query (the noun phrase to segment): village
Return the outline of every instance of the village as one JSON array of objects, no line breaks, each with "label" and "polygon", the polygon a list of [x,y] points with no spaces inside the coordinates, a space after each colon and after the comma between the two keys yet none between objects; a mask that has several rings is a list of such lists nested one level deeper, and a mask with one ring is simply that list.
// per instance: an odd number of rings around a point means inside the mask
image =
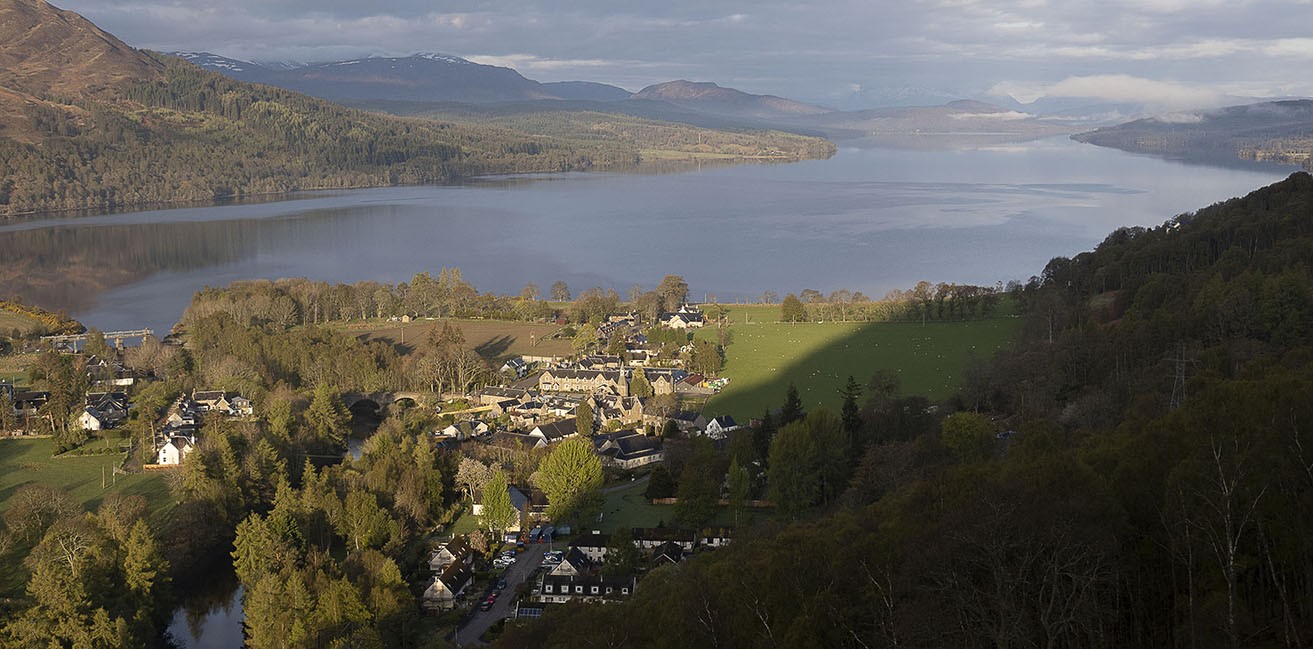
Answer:
[{"label": "village", "polygon": [[[567,439],[585,438],[608,476],[606,489],[625,488],[648,480],[652,467],[664,461],[666,440],[704,438],[723,453],[731,433],[743,428],[730,416],[706,417],[700,407],[727,382],[693,370],[687,362],[693,348],[691,337],[673,355],[650,343],[633,314],[610,315],[596,330],[598,346],[612,340],[611,353],[595,353],[588,347],[573,356],[511,356],[490,374],[495,380],[468,393],[432,395],[401,392],[341,394],[338,398],[348,412],[377,418],[407,408],[430,409],[440,423],[427,434],[431,444],[475,464],[483,475],[502,466],[510,475],[528,453],[547,453]],[[458,633],[484,629],[501,618],[539,617],[545,608],[574,600],[605,601],[631,596],[648,570],[723,546],[734,535],[731,528],[711,526],[688,529],[673,526],[633,527],[613,534],[550,520],[548,495],[529,481],[517,481],[504,487],[515,516],[504,523],[484,521],[485,492],[478,483],[469,484],[469,513],[476,530],[435,535],[428,565],[431,575],[421,599],[425,610],[462,615]],[[253,401],[238,392],[218,389],[196,389],[176,397],[150,426],[150,457],[134,470],[167,471],[182,466],[203,442],[207,422],[215,418],[255,422],[261,415]],[[72,424],[88,437],[104,435],[125,423],[134,407],[128,394],[149,376],[125,364],[122,344],[88,353],[73,341],[56,349],[84,360],[87,388]],[[15,426],[6,433],[20,435],[54,428],[48,404],[56,395],[0,381],[0,392],[11,406]],[[687,304],[659,318],[659,327],[682,333],[705,326],[706,317],[697,306]],[[124,467],[148,453],[130,447]],[[652,500],[668,507],[677,500],[668,496]]]}]

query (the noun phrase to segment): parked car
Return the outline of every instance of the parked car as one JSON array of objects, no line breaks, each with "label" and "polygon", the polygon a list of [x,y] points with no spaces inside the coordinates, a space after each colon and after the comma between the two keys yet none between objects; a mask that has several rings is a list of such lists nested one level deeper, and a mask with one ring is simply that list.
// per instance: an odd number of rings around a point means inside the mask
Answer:
[{"label": "parked car", "polygon": [[494,602],[489,600],[485,600],[478,606],[481,611],[488,611],[493,607]]},{"label": "parked car", "polygon": [[500,579],[497,583],[495,587],[498,592],[506,588],[508,584],[505,579]]}]

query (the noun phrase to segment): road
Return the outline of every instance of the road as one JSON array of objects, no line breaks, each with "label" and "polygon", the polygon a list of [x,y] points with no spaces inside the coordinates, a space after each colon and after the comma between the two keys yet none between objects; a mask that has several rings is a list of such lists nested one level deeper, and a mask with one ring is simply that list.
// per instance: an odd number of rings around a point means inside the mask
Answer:
[{"label": "road", "polygon": [[517,560],[501,577],[507,581],[507,587],[502,591],[493,607],[488,611],[478,610],[479,603],[494,590],[495,582],[483,585],[485,589],[479,592],[477,598],[472,592],[468,595],[475,603],[473,611],[456,633],[455,639],[458,646],[480,645],[478,638],[499,620],[511,616],[515,590],[519,584],[525,581],[541,563],[548,546],[544,544],[530,544],[517,556]]}]

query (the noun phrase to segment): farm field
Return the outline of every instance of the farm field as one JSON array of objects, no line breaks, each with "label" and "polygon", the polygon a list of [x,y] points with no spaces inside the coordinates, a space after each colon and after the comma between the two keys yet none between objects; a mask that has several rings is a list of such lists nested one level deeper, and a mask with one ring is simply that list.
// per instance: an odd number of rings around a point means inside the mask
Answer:
[{"label": "farm field", "polygon": [[12,331],[17,330],[25,335],[39,328],[40,323],[29,316],[14,312],[4,308],[0,308],[0,332],[7,334]]},{"label": "farm field", "polygon": [[390,322],[357,323],[346,328],[347,332],[372,339],[380,339],[413,347],[422,343],[432,330],[441,327],[443,322],[449,322],[460,329],[467,343],[489,362],[500,362],[512,357],[523,355],[544,356],[563,356],[572,353],[572,340],[568,338],[554,339],[549,337],[561,328],[554,324],[493,320],[438,320],[416,320],[406,324]]},{"label": "farm field", "polygon": [[[842,399],[838,393],[850,374],[863,384],[879,369],[892,370],[900,379],[902,394],[921,394],[933,400],[949,396],[957,386],[964,366],[971,357],[986,359],[1006,344],[1021,321],[1008,317],[960,322],[902,323],[864,323],[846,322],[804,323],[754,322],[744,325],[741,314],[730,327],[731,338],[726,350],[726,365],[721,375],[732,379],[724,391],[710,399],[704,412],[709,416],[725,414],[744,420],[781,405],[790,382],[796,384],[805,407],[825,406],[837,412]],[[714,337],[717,333],[709,327],[697,335]]]},{"label": "farm field", "polygon": [[[643,495],[648,485],[646,480],[638,480],[631,485],[615,489],[606,493],[600,522],[582,525],[579,531],[594,529],[610,534],[620,528],[675,526],[675,505],[655,505]],[[773,514],[773,508],[747,508],[742,513],[737,525],[748,526],[769,519]],[[711,526],[735,526],[734,513],[727,507],[721,506],[710,522]]]},{"label": "farm field", "polygon": [[[98,506],[105,494],[114,493],[142,495],[146,498],[152,511],[158,510],[168,502],[170,496],[163,473],[143,473],[117,476],[112,485],[101,490],[102,468],[105,472],[106,480],[110,480],[110,468],[122,461],[120,455],[51,458],[54,441],[48,438],[0,439],[0,512],[7,510],[9,501],[18,489],[28,484],[41,484],[64,490],[90,510]],[[90,445],[105,443],[97,440]]]}]

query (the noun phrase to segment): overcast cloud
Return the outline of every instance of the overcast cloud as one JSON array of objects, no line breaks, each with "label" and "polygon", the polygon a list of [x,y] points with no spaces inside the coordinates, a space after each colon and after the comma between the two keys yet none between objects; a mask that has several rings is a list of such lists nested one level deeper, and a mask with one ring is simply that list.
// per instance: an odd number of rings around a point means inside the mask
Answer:
[{"label": "overcast cloud", "polygon": [[1141,101],[1171,109],[1223,103],[1230,97],[1313,96],[1313,37],[1313,0],[912,0],[732,1],[680,0],[586,0],[574,2],[373,0],[56,0],[56,5],[79,12],[134,46],[162,50],[206,51],[244,60],[325,61],[369,55],[403,55],[423,51],[453,54],[484,63],[510,66],[539,81],[584,80],[608,82],[632,89],[677,78],[714,81],[742,89],[844,107],[884,104],[891,95],[931,91],[957,96],[1011,95],[1023,102],[1048,97]]}]

